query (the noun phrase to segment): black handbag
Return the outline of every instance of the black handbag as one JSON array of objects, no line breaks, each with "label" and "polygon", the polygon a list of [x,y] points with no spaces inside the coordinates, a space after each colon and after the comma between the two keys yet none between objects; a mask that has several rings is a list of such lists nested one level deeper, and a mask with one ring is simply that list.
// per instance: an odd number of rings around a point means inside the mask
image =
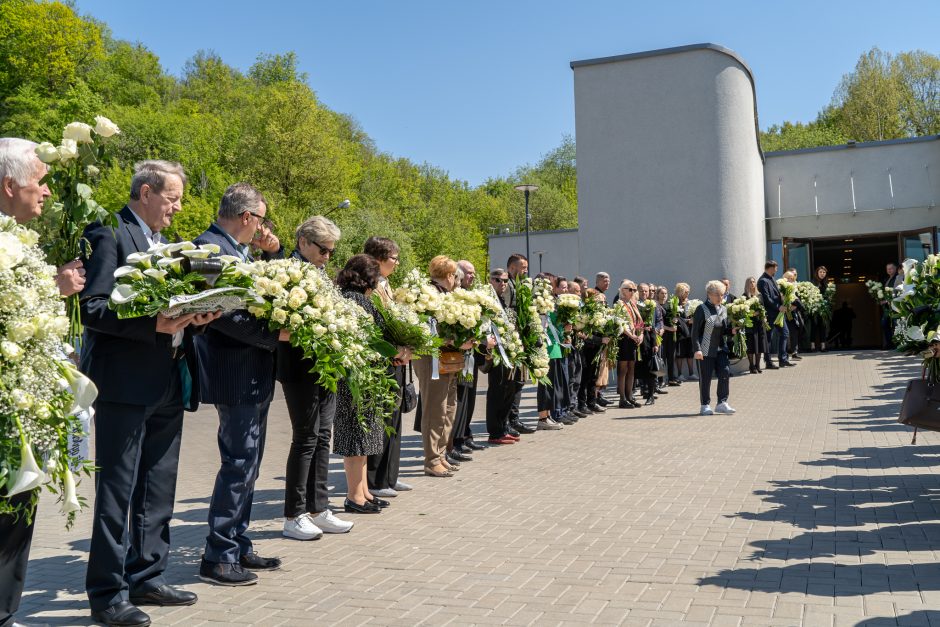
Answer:
[{"label": "black handbag", "polygon": [[940,386],[930,383],[924,379],[910,380],[901,405],[899,422],[915,428],[912,444],[916,443],[917,430],[922,429],[934,431],[940,431]]},{"label": "black handbag", "polygon": [[653,356],[649,366],[650,373],[656,377],[662,377],[666,375],[666,366],[665,361],[658,352],[653,354]]},{"label": "black handbag", "polygon": [[409,378],[402,391],[401,411],[403,414],[412,412],[417,407],[418,401],[418,396],[413,381],[413,372],[411,364],[409,363],[408,368]]}]

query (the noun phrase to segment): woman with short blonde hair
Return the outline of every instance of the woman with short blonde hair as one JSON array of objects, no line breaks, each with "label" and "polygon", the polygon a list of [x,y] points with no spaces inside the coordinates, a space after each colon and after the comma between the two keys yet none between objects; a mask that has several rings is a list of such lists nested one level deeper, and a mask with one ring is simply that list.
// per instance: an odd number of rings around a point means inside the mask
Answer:
[{"label": "woman with short blonde hair", "polygon": [[[691,336],[691,325],[694,312],[686,310],[691,289],[688,283],[680,282],[676,284],[674,292],[678,299],[679,309],[679,317],[677,323],[677,339],[675,355],[676,367],[680,382],[684,380],[698,380],[693,363],[694,353]],[[688,374],[684,375],[685,370]]]},{"label": "woman with short blonde hair", "polygon": [[[758,374],[762,373],[761,364],[761,355],[767,351],[767,341],[766,330],[763,322],[758,315],[752,318],[753,325],[746,330],[746,335],[747,355],[749,363],[749,372],[753,374]],[[749,298],[756,297],[760,304],[760,295],[757,286],[757,279],[752,276],[746,279],[744,290],[744,297]]]},{"label": "woman with short blonde hair", "polygon": [[630,318],[630,327],[618,340],[617,387],[620,408],[633,408],[641,406],[634,398],[634,385],[637,349],[642,340],[642,331],[638,331],[641,319],[636,303],[637,286],[632,280],[624,279],[621,283],[619,290],[619,300]]},{"label": "woman with short blonde hair", "polygon": [[[738,330],[733,329],[722,300],[726,286],[720,281],[709,281],[706,286],[707,300],[695,311],[692,332],[696,360],[698,361],[700,373],[699,385],[701,406],[699,415],[711,415],[715,413],[732,414],[736,411],[728,404],[730,372],[730,352],[727,339]],[[710,386],[713,375],[718,377],[718,403],[713,412],[710,403]]]}]

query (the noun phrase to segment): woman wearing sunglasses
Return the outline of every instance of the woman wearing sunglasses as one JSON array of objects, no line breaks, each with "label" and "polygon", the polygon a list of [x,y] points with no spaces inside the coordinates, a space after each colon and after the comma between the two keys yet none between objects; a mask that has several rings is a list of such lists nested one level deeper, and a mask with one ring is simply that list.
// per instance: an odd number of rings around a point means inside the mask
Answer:
[{"label": "woman wearing sunglasses", "polygon": [[636,298],[637,288],[635,282],[624,278],[619,289],[619,300],[623,305],[630,318],[630,328],[623,334],[619,340],[617,372],[617,388],[619,395],[619,408],[633,408],[641,406],[634,398],[634,389],[635,371],[638,345],[642,342],[642,331],[637,330],[642,327],[642,319],[636,305]]}]

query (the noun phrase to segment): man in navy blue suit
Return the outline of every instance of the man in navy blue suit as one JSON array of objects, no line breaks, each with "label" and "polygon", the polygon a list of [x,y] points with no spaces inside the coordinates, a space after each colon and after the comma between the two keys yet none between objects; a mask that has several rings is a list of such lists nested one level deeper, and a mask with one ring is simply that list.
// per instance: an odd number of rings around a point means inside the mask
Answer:
[{"label": "man in navy blue suit", "polygon": [[217,313],[120,319],[107,305],[115,282],[114,271],[125,263],[128,254],[147,251],[151,246],[166,243],[160,233],[180,210],[186,177],[181,165],[165,161],[146,161],[136,164],[127,205],[120,211],[115,229],[96,222],[84,231],[86,284],[80,296],[82,319],[86,329],[80,367],[100,390],[95,406],[96,494],[86,584],[93,620],[107,625],[148,626],[151,618],[136,606],[143,605],[178,606],[196,603],[196,594],[169,586],[164,576],[169,554],[169,525],[173,512],[184,409],[194,411],[198,404],[198,375],[190,330],[217,319]]},{"label": "man in navy blue suit", "polygon": [[[795,365],[789,361],[787,351],[789,336],[788,326],[785,321],[781,327],[773,323],[779,313],[784,312],[786,308],[774,277],[778,266],[776,261],[770,260],[765,263],[765,271],[757,281],[757,288],[768,319],[772,326],[771,336],[765,355],[766,369],[775,369],[782,367],[789,367]],[[776,342],[779,366],[775,365],[771,358],[771,349]]]},{"label": "man in navy blue suit", "polygon": [[[258,576],[251,570],[272,570],[280,567],[280,559],[262,557],[255,553],[251,541],[246,534],[250,519],[254,489],[264,450],[267,416],[273,394],[278,333],[268,329],[266,323],[250,315],[244,309],[225,314],[208,327],[196,340],[201,387],[200,394],[202,402],[215,404],[219,417],[218,443],[221,461],[210,503],[208,519],[209,532],[199,574],[200,579],[221,585],[235,586],[255,584]],[[262,194],[248,183],[236,183],[228,188],[221,199],[217,219],[194,243],[218,245],[222,254],[235,256],[247,261],[252,260],[252,249],[260,251],[264,259],[283,258],[283,250],[278,239],[266,225],[267,204]]]}]

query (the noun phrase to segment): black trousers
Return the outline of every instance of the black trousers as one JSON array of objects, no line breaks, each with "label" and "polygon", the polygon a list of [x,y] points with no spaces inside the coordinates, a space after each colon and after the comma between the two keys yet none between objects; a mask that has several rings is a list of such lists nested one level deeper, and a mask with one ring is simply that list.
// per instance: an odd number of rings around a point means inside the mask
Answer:
[{"label": "black trousers", "polygon": [[581,379],[583,370],[582,355],[580,350],[575,349],[570,352],[568,356],[569,382],[569,392],[570,402],[569,409],[574,410],[581,403],[580,398]]},{"label": "black trousers", "polygon": [[[19,607],[24,587],[30,548],[35,525],[31,522],[27,524],[27,518],[25,514],[16,518],[9,515],[0,515],[0,626],[12,624],[14,615]],[[15,495],[9,499],[12,506],[30,503],[32,491]],[[34,508],[31,518],[34,522],[36,513]]]},{"label": "black trousers", "polygon": [[717,376],[718,381],[717,388],[718,403],[727,402],[729,395],[730,365],[728,354],[724,352],[719,352],[716,357],[706,357],[702,360],[697,362],[699,366],[699,381],[701,405],[710,405],[710,387],[713,376]]},{"label": "black trousers", "polygon": [[582,372],[581,383],[579,393],[579,404],[582,404],[582,396],[583,398],[583,404],[594,404],[596,397],[596,382],[598,374],[598,368],[599,364],[594,361],[601,349],[600,345],[590,345],[586,344],[582,351]]},{"label": "black trousers", "polygon": [[473,379],[468,382],[462,382],[458,379],[457,396],[458,407],[452,432],[452,441],[455,446],[461,446],[473,438],[471,426],[472,417],[475,410],[475,405],[479,373],[478,367],[477,354],[474,354],[474,360]]},{"label": "black trousers", "polygon": [[488,387],[486,395],[486,420],[487,430],[491,439],[499,439],[507,434],[508,419],[516,391],[514,380],[512,381],[510,369],[503,365],[496,365],[487,373],[488,381]]},{"label": "black trousers", "polygon": [[672,332],[668,331],[664,331],[662,338],[662,344],[660,348],[667,367],[667,372],[666,381],[674,381],[678,379],[678,372],[676,368],[676,353],[677,343]]},{"label": "black trousers", "polygon": [[86,588],[92,611],[99,611],[129,599],[129,591],[142,592],[164,585],[170,542],[170,523],[173,513],[183,418],[182,386],[179,377],[171,377],[171,381],[160,401],[152,406],[97,401],[95,418],[96,482],[96,497],[86,580]]},{"label": "black trousers", "polygon": [[822,344],[826,343],[828,336],[828,330],[825,322],[821,317],[815,316],[812,319],[812,331],[811,340],[816,346],[817,351],[822,348]]},{"label": "black trousers", "polygon": [[[368,456],[367,465],[367,477],[369,489],[393,489],[398,482],[400,466],[402,420],[401,403],[392,415],[391,424],[394,429],[394,433],[390,435],[386,432],[383,438],[383,449],[381,454]],[[404,391],[406,366],[394,366],[394,372],[390,373],[395,379],[400,389]]]},{"label": "black trousers", "polygon": [[328,492],[328,479],[330,448],[335,410],[335,394],[310,379],[290,382],[281,382],[292,426],[292,439],[287,460],[284,516],[293,518],[305,513],[319,513],[327,510],[329,505]]}]

